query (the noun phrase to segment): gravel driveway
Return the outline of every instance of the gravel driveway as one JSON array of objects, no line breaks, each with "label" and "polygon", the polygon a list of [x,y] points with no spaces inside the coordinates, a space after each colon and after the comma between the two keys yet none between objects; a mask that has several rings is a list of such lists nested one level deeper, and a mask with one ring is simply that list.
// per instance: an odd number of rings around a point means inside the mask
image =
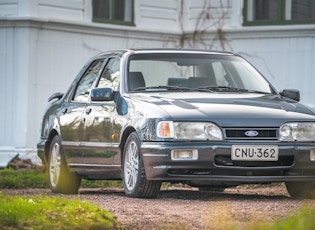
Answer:
[{"label": "gravel driveway", "polygon": [[[315,207],[315,200],[299,200],[290,198],[283,184],[274,184],[270,186],[262,185],[240,186],[227,189],[222,193],[208,192],[201,192],[193,188],[171,187],[162,190],[157,199],[143,199],[127,198],[124,194],[122,189],[80,189],[80,199],[89,201],[100,206],[116,215],[121,224],[128,229],[223,229],[232,224],[243,226],[254,220],[261,222],[267,222],[292,215],[297,210],[306,205]],[[34,194],[53,195],[49,190],[37,189],[27,189],[25,190],[2,190],[2,193],[7,194],[34,195]],[[72,198],[78,198],[78,196],[71,195]]]}]

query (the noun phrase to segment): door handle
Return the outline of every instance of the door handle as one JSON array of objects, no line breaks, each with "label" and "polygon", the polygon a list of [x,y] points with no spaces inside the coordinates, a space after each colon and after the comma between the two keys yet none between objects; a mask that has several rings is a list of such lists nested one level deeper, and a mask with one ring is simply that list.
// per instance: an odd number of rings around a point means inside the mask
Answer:
[{"label": "door handle", "polygon": [[85,111],[86,115],[89,115],[92,111],[92,109],[91,108],[87,108]]}]

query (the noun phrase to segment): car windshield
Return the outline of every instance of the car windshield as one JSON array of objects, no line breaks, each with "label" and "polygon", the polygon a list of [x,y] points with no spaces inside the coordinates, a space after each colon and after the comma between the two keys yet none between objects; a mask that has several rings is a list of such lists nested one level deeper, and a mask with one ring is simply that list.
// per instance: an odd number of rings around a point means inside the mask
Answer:
[{"label": "car windshield", "polygon": [[128,70],[128,90],[131,92],[172,91],[197,91],[220,92],[235,92],[239,93],[250,92],[269,94],[274,92],[269,84],[250,64],[240,57],[230,55],[206,54],[194,54],[180,53],[176,54],[164,53],[156,54],[134,54],[129,57]]}]

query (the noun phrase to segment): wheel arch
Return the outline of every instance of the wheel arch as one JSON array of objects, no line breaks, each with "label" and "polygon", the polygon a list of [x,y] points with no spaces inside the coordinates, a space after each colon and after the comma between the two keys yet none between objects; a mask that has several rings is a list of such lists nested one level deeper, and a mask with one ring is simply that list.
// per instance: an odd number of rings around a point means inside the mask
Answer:
[{"label": "wheel arch", "polygon": [[49,134],[49,135],[45,144],[45,157],[46,163],[48,163],[49,151],[52,140],[56,135],[59,135],[57,131],[58,130],[52,129]]},{"label": "wheel arch", "polygon": [[[121,139],[119,147],[121,152],[121,157],[120,155],[121,159],[120,159],[122,163],[123,161],[123,152],[126,141],[128,137],[132,132],[136,131],[136,129],[134,127],[130,126],[128,127],[124,130],[122,137],[121,138]],[[121,162],[121,166],[122,168],[122,164]]]}]

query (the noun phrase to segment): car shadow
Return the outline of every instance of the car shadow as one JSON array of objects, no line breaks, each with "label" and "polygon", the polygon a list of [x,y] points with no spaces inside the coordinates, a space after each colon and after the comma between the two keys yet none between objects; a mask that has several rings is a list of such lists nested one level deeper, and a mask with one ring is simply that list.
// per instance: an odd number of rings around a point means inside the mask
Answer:
[{"label": "car shadow", "polygon": [[169,191],[162,191],[158,196],[158,198],[163,198],[182,199],[207,201],[212,200],[258,200],[269,199],[269,200],[273,199],[278,200],[283,199],[281,200],[291,199],[290,197],[285,195],[279,194],[261,194],[263,193],[255,194],[256,193],[250,194],[244,194],[236,192],[235,193],[231,192],[219,192],[205,191],[177,190],[171,190]]},{"label": "car shadow", "polygon": [[[166,199],[189,200],[198,200],[202,201],[221,200],[261,200],[265,199],[272,200],[290,200],[294,199],[288,195],[275,193],[273,194],[265,194],[261,192],[257,193],[248,189],[249,192],[241,193],[235,189],[235,191],[229,189],[228,191],[220,192],[206,191],[202,191],[190,189],[162,189],[159,193],[156,199]],[[101,188],[97,189],[81,189],[80,192],[81,195],[110,195],[129,198],[125,194],[122,188]]]}]

